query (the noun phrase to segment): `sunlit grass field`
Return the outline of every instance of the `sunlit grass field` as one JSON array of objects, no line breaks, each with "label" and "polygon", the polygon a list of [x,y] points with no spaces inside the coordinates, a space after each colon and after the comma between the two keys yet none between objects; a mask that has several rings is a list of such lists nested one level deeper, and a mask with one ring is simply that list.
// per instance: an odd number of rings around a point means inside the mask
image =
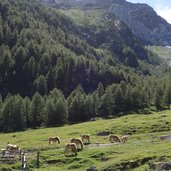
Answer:
[{"label": "sunlit grass field", "polygon": [[[160,140],[160,136],[170,134],[171,124],[171,111],[167,110],[167,111],[158,112],[150,114],[132,114],[114,119],[100,120],[77,124],[64,126],[55,128],[44,128],[7,134],[0,134],[0,148],[5,148],[8,141],[12,144],[17,144],[24,150],[28,150],[29,152],[26,156],[28,169],[35,171],[63,171],[67,170],[76,171],[84,171],[91,166],[96,166],[98,170],[113,171],[118,170],[143,171],[148,168],[148,162],[167,161],[171,160],[171,140],[163,141]],[[77,138],[84,134],[91,134],[91,142],[92,146],[84,146],[83,150],[78,152],[77,157],[65,157],[63,150],[63,147],[72,137]],[[111,144],[109,141],[108,135],[102,136],[98,136],[98,133],[104,133],[109,134],[114,134],[121,136],[125,134],[129,134],[131,135],[128,140],[128,143],[124,144]],[[59,136],[61,139],[61,144],[49,145],[47,138],[51,136]],[[9,168],[9,170],[20,170],[21,166],[20,162],[10,165],[1,165],[1,168]],[[40,149],[40,168],[36,168],[36,151]],[[98,141],[100,145],[95,145]]]}]

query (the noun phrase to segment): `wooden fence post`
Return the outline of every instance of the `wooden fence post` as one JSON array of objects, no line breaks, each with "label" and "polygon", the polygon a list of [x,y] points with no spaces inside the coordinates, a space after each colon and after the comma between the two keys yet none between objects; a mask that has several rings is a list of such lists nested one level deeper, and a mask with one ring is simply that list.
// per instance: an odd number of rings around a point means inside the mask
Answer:
[{"label": "wooden fence post", "polygon": [[40,151],[38,149],[37,154],[37,168],[39,168],[39,159]]},{"label": "wooden fence post", "polygon": [[26,160],[25,153],[23,151],[21,155],[22,167],[22,171],[26,171]]}]

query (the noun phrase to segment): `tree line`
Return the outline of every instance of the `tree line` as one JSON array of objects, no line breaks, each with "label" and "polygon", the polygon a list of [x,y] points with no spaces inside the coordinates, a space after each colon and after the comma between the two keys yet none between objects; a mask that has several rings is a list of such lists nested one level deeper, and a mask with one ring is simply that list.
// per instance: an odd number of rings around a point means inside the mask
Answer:
[{"label": "tree line", "polygon": [[39,92],[35,92],[32,98],[24,97],[26,98],[21,97],[19,94],[15,95],[8,94],[5,99],[0,98],[0,130],[4,132],[9,132],[20,131],[24,130],[28,128],[37,128],[41,126],[48,126],[46,127],[58,126],[67,123],[76,123],[90,120],[93,118],[100,117],[105,118],[116,117],[127,112],[137,112],[144,109],[148,109],[152,106],[159,110],[170,108],[171,98],[171,78],[165,77],[165,79],[159,80],[152,78],[147,79],[143,80],[137,79],[131,80],[126,80],[130,82],[126,82],[123,81],[119,84],[112,84],[106,87],[105,88],[101,82],[98,85],[96,90],[91,93],[86,94],[84,90],[80,84],[68,97],[65,97],[60,89],[54,88],[48,95],[42,96]]}]

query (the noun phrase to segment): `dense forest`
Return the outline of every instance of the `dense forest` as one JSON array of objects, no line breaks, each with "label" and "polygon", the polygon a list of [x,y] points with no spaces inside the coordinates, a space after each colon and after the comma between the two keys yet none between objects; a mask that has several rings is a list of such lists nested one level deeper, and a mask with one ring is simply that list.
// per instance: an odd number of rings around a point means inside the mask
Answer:
[{"label": "dense forest", "polygon": [[[136,39],[128,28],[123,24],[123,30],[115,32],[111,36],[121,35],[116,37],[109,48],[101,48],[97,44],[100,40],[100,36],[96,34],[94,38],[94,42],[87,38],[87,34],[83,28],[57,10],[45,6],[34,0],[7,0],[0,1],[0,95],[0,131],[7,132],[20,131],[29,128],[34,128],[42,126],[56,126],[67,123],[75,123],[89,120],[96,117],[103,117],[107,118],[120,115],[132,111],[147,109],[153,104],[159,110],[168,107],[171,102],[171,78],[167,74],[161,79],[151,73],[147,66],[155,67],[157,61],[151,59],[155,56],[141,45],[140,40]],[[126,30],[131,39],[126,42],[125,35]],[[105,35],[112,31],[110,29],[103,34]]]}]

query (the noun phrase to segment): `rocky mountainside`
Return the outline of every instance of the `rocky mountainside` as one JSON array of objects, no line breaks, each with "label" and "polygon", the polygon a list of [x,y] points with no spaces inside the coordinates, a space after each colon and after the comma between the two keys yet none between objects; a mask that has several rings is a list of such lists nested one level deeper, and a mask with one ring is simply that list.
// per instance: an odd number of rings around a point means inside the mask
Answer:
[{"label": "rocky mountainside", "polygon": [[112,5],[108,7],[108,11],[114,14],[124,21],[134,34],[139,37],[144,41],[149,44],[162,45],[167,45],[171,44],[171,25],[167,23],[164,19],[157,15],[157,13],[149,6],[145,4],[134,4],[126,2],[120,3],[116,3],[116,1],[113,1]]},{"label": "rocky mountainside", "polygon": [[[77,0],[70,0],[64,1],[60,0],[52,1],[47,0],[43,0],[44,3],[54,7],[58,9],[63,13],[73,20],[79,25],[81,32],[76,34],[76,36],[80,36],[80,38],[85,40],[89,45],[96,48],[105,49],[118,59],[119,61],[125,65],[137,68],[139,64],[138,60],[142,60],[148,63],[150,62],[146,51],[144,48],[144,43],[137,38],[133,33],[129,27],[118,17],[109,12],[109,5],[108,7],[110,1],[104,2],[97,0],[92,1],[86,0],[87,1]],[[120,3],[120,0],[115,2]]]},{"label": "rocky mountainside", "polygon": [[92,1],[86,0],[69,0],[65,1],[59,0],[43,0],[45,3],[55,7],[65,9],[65,10],[77,7],[80,7],[80,9],[88,9],[93,8],[98,9],[96,8],[105,9],[105,13],[113,14],[114,15],[121,19],[131,30],[134,34],[136,36],[140,38],[145,44],[162,45],[171,45],[171,26],[169,23],[159,16],[157,14],[151,7],[146,4],[138,4],[140,3],[135,4],[128,2],[124,0],[96,0]]}]

